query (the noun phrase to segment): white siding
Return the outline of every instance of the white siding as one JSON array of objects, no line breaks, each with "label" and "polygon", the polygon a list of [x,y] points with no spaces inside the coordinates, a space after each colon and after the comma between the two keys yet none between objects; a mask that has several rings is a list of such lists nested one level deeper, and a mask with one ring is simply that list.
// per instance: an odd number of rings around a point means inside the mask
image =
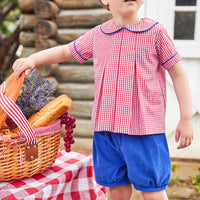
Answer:
[{"label": "white siding", "polygon": [[[193,114],[200,113],[200,60],[196,59],[182,59],[182,62],[188,76],[192,93],[193,105]],[[176,128],[176,125],[179,119],[179,109],[178,104],[172,83],[171,79],[170,78],[168,74],[167,76],[167,112],[166,119],[167,129],[167,133],[168,135],[172,133]]]},{"label": "white siding", "polygon": [[[169,148],[172,157],[191,158],[196,158],[200,159],[200,33],[200,26],[198,23],[196,26],[196,37],[195,41],[174,41],[178,51],[180,52],[183,58],[182,62],[188,76],[192,93],[193,103],[193,114],[194,136],[194,141],[192,146],[188,148],[181,150],[177,150],[177,145],[175,142],[175,133],[176,129],[179,119],[179,107],[177,99],[174,90],[171,80],[167,72],[167,101],[166,124],[166,133],[168,137]],[[175,0],[145,0],[145,3],[143,7],[143,12],[141,12],[141,16],[148,17],[152,18],[158,21],[164,25],[168,31],[170,36],[173,37],[174,29],[174,10]],[[200,0],[197,0],[198,4],[198,7],[200,7]],[[200,16],[200,9],[198,13],[198,16]]]}]

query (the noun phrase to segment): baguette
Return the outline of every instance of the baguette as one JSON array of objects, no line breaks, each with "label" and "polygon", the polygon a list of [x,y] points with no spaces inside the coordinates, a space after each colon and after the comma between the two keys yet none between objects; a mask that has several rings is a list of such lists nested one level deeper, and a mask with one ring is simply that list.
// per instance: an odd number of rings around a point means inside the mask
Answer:
[{"label": "baguette", "polygon": [[[65,95],[61,95],[50,102],[46,105],[38,112],[28,119],[28,121],[30,124],[32,128],[34,128],[46,126],[52,123],[57,119],[63,115],[64,113],[68,111],[68,110],[72,105],[72,101],[69,97]],[[16,132],[20,130],[19,129],[18,127],[14,129],[13,128],[12,132]]]},{"label": "baguette", "polygon": [[0,129],[0,133],[4,140],[5,139],[16,139],[20,136],[19,135],[18,133],[11,133],[9,128],[7,126],[5,122],[4,123],[1,127]]}]

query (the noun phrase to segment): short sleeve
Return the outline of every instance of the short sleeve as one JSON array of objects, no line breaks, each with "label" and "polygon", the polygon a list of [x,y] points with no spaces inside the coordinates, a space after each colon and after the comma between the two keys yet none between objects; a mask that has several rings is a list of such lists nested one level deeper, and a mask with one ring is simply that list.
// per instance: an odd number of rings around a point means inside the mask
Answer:
[{"label": "short sleeve", "polygon": [[157,52],[159,56],[159,60],[161,65],[167,70],[181,60],[181,55],[177,51],[174,44],[172,40],[168,34],[166,30],[167,29],[163,29],[158,33],[157,37],[156,46]]},{"label": "short sleeve", "polygon": [[87,60],[93,57],[93,42],[96,28],[94,28],[88,32],[80,37],[76,40],[70,43],[69,46],[70,51],[74,58],[80,63],[82,63]]}]

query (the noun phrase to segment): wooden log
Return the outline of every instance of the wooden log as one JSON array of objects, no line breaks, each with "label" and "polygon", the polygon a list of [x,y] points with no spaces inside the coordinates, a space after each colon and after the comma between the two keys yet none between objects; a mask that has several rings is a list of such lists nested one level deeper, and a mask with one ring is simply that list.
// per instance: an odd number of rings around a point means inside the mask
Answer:
[{"label": "wooden log", "polygon": [[66,44],[73,41],[82,35],[84,34],[78,33],[63,33],[61,34],[57,34],[55,38],[56,41],[60,44]]},{"label": "wooden log", "polygon": [[54,75],[56,73],[57,73],[59,66],[58,64],[45,64],[47,65],[37,66],[38,71],[40,76],[44,77],[48,77]]},{"label": "wooden log", "polygon": [[101,5],[98,0],[54,0],[55,3],[62,9],[82,9],[97,8],[101,8]]},{"label": "wooden log", "polygon": [[80,101],[74,100],[72,106],[69,111],[70,115],[75,117],[78,118],[86,119],[90,119],[91,117],[93,102],[94,101]]},{"label": "wooden log", "polygon": [[57,24],[56,26],[55,22],[47,20],[38,20],[36,24],[34,29],[36,34],[43,36],[44,38],[48,38],[56,35],[57,33]]},{"label": "wooden log", "polygon": [[[78,61],[74,59],[70,59],[72,60],[65,61],[61,64],[72,65],[79,65],[80,67],[80,63],[76,62]],[[93,59],[90,59],[81,64],[81,66],[86,65],[93,65]]]},{"label": "wooden log", "polygon": [[[82,137],[74,137],[75,141],[76,142],[72,145],[71,146],[71,151],[74,152],[75,152],[86,155],[92,155],[93,142],[93,138],[92,137],[88,138]],[[61,135],[62,136],[60,142],[60,150],[64,150],[65,149],[63,137],[65,137],[66,133],[65,128],[64,130],[64,125],[63,127],[63,131]]]},{"label": "wooden log", "polygon": [[94,98],[94,84],[90,84],[66,83],[61,83],[60,82],[59,87],[56,93],[58,95],[64,94],[68,95],[71,99],[76,100],[93,100]]},{"label": "wooden log", "polygon": [[34,11],[38,18],[47,19],[54,18],[59,12],[59,8],[55,3],[48,1],[40,0],[36,2],[34,9]]},{"label": "wooden log", "polygon": [[23,12],[31,12],[32,11],[33,13],[34,7],[34,6],[37,0],[18,0],[19,9]]},{"label": "wooden log", "polygon": [[25,47],[34,47],[35,45],[36,38],[36,34],[32,32],[26,32],[22,31],[21,33],[20,31],[19,40],[20,44],[24,46]]},{"label": "wooden log", "polygon": [[[75,143],[72,145],[71,146],[71,151],[74,152],[75,152],[86,155],[92,155],[93,141],[93,137],[88,138],[82,137],[84,138],[78,137],[73,138],[75,139]],[[65,140],[61,139],[61,143],[60,148],[61,150],[65,149],[64,145],[64,141]]]},{"label": "wooden log", "polygon": [[57,46],[58,44],[55,40],[49,39],[38,38],[35,43],[35,47],[37,51],[39,51],[49,48]]},{"label": "wooden log", "polygon": [[22,14],[20,17],[19,21],[20,27],[21,30],[32,29],[35,27],[37,20],[36,16],[31,14]]},{"label": "wooden log", "polygon": [[36,52],[35,48],[29,47],[24,47],[21,52],[20,57],[24,58],[29,56],[33,54],[33,53],[37,53]]},{"label": "wooden log", "polygon": [[94,70],[93,66],[76,66],[74,65],[70,66],[60,65],[58,72],[55,75],[58,81],[61,82],[74,82],[81,83],[93,83],[94,81]]},{"label": "wooden log", "polygon": [[77,118],[76,123],[76,128],[74,129],[73,136],[75,137],[79,137],[92,138],[94,133],[94,132],[91,128],[91,120],[83,119],[81,119]]},{"label": "wooden log", "polygon": [[107,14],[99,14],[81,15],[66,15],[60,16],[58,15],[54,20],[60,29],[61,28],[91,28],[95,26],[103,23],[108,20],[112,17],[110,13],[105,13]]}]

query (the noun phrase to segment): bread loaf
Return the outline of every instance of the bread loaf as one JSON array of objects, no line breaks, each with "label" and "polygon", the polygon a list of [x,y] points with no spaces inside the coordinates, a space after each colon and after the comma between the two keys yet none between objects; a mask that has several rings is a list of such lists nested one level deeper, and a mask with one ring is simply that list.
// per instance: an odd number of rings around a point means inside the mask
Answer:
[{"label": "bread loaf", "polygon": [[[53,100],[49,103],[44,106],[40,111],[35,114],[30,118],[28,120],[32,128],[43,127],[41,126],[46,126],[52,123],[57,119],[63,115],[64,113],[68,111],[68,110],[72,105],[72,101],[69,97],[65,95],[61,95]],[[11,131],[14,132],[19,131],[19,128],[16,128]]]},{"label": "bread loaf", "polygon": [[18,133],[11,133],[10,130],[5,123],[1,126],[0,131],[0,133],[4,140],[5,139],[16,139],[20,136],[19,135]]},{"label": "bread loaf", "polygon": [[4,140],[5,139],[7,140],[12,139],[18,139],[19,138],[19,134],[15,132],[10,132],[9,128],[7,131],[8,132],[4,132],[2,133],[1,131],[1,134]]}]

